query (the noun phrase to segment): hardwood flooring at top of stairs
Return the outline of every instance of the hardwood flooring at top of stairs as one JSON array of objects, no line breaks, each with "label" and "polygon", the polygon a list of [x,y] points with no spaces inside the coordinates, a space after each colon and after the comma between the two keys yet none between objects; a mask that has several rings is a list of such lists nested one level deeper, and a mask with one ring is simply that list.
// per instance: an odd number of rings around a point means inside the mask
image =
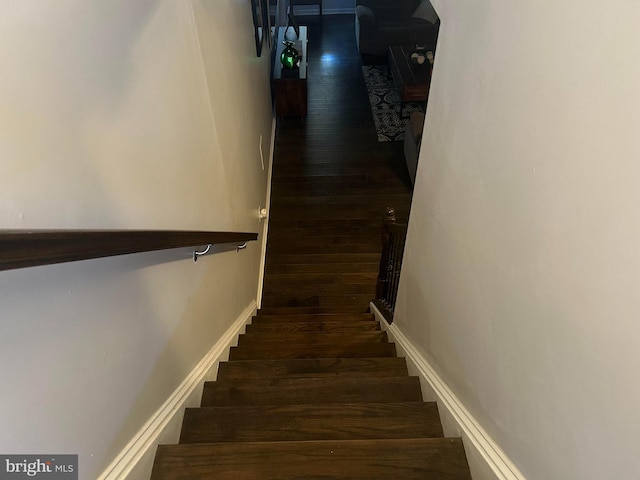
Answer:
[{"label": "hardwood flooring at top of stairs", "polygon": [[383,215],[387,206],[395,207],[400,218],[408,218],[411,199],[411,185],[404,161],[402,143],[379,144],[377,138],[362,72],[362,63],[356,47],[353,16],[324,16],[322,29],[317,22],[309,22],[308,73],[308,115],[304,123],[295,118],[279,119],[276,133],[269,229],[262,307],[265,312],[275,312],[284,307],[312,313],[345,312],[365,312],[373,296],[381,251],[380,236]]},{"label": "hardwood flooring at top of stairs", "polygon": [[370,112],[355,41],[352,16],[324,16],[322,28],[310,23],[309,68],[309,105],[307,121],[281,120],[277,129],[269,232],[262,308],[231,351],[229,361],[220,365],[217,381],[206,383],[200,408],[186,410],[179,444],[159,446],[151,480],[190,479],[390,479],[471,480],[461,438],[444,438],[436,404],[423,402],[418,378],[408,376],[405,359],[397,358],[395,348],[367,310],[373,296],[380,253],[380,229],[385,206],[392,205],[406,218],[412,197],[399,146],[378,143]]}]

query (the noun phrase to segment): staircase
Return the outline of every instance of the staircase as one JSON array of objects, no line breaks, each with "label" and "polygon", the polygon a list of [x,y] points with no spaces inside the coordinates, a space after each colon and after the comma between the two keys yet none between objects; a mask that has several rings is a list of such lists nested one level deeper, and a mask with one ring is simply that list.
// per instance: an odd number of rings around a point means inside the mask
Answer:
[{"label": "staircase", "polygon": [[407,220],[412,193],[399,172],[406,174],[401,142],[378,143],[362,74],[360,58],[355,43],[352,18],[333,15],[309,26],[309,100],[307,121],[282,121],[277,126],[262,307],[230,353],[230,360],[221,364],[216,382],[206,383],[200,408],[186,410],[179,444],[159,446],[151,480],[292,480],[385,480],[471,480],[461,439],[444,437],[436,404],[423,402],[418,379],[408,375],[407,367],[368,310],[368,303],[375,297],[381,250],[380,242],[383,214],[390,204],[397,209],[399,220]]},{"label": "staircase", "polygon": [[422,401],[419,379],[408,375],[405,360],[397,357],[395,349],[371,314],[258,314],[231,350],[229,361],[221,364],[217,381],[205,383],[201,407],[186,410],[179,444],[159,446],[151,480],[198,479],[391,479],[468,480],[470,476],[461,440],[457,438],[444,438],[436,404]]}]

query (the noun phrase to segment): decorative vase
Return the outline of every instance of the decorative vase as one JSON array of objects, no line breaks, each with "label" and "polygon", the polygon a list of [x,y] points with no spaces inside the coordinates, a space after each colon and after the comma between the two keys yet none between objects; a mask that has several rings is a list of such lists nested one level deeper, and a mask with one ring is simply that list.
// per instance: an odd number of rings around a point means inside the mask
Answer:
[{"label": "decorative vase", "polygon": [[293,69],[297,64],[300,57],[299,53],[294,47],[294,42],[290,41],[282,41],[285,46],[281,54],[280,59],[283,66],[289,69]]}]

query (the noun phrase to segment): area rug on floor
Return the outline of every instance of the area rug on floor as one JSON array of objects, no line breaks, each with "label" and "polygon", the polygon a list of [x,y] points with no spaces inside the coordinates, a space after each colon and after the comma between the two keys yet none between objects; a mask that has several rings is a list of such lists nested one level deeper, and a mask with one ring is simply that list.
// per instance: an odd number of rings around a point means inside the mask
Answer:
[{"label": "area rug on floor", "polygon": [[420,104],[416,102],[406,102],[402,110],[402,117],[400,117],[400,97],[395,87],[387,65],[373,65],[362,67],[379,142],[400,141],[404,140],[405,129],[411,113],[415,111],[421,111]]}]

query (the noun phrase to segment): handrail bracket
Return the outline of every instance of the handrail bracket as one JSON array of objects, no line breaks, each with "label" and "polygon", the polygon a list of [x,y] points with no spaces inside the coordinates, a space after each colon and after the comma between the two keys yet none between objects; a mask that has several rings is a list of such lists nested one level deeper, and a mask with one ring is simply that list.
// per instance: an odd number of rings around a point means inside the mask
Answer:
[{"label": "handrail bracket", "polygon": [[200,251],[194,250],[193,254],[193,258],[194,262],[197,262],[197,260],[199,257],[204,255],[208,253],[212,247],[212,244],[208,244],[204,250]]},{"label": "handrail bracket", "polygon": [[[208,244],[204,250],[200,251],[194,250],[193,255],[194,262],[197,262],[197,259],[201,256],[206,255],[211,249],[213,245],[214,244]],[[248,241],[243,243],[239,244],[236,245],[236,252],[240,252],[239,251],[247,248]]]}]

